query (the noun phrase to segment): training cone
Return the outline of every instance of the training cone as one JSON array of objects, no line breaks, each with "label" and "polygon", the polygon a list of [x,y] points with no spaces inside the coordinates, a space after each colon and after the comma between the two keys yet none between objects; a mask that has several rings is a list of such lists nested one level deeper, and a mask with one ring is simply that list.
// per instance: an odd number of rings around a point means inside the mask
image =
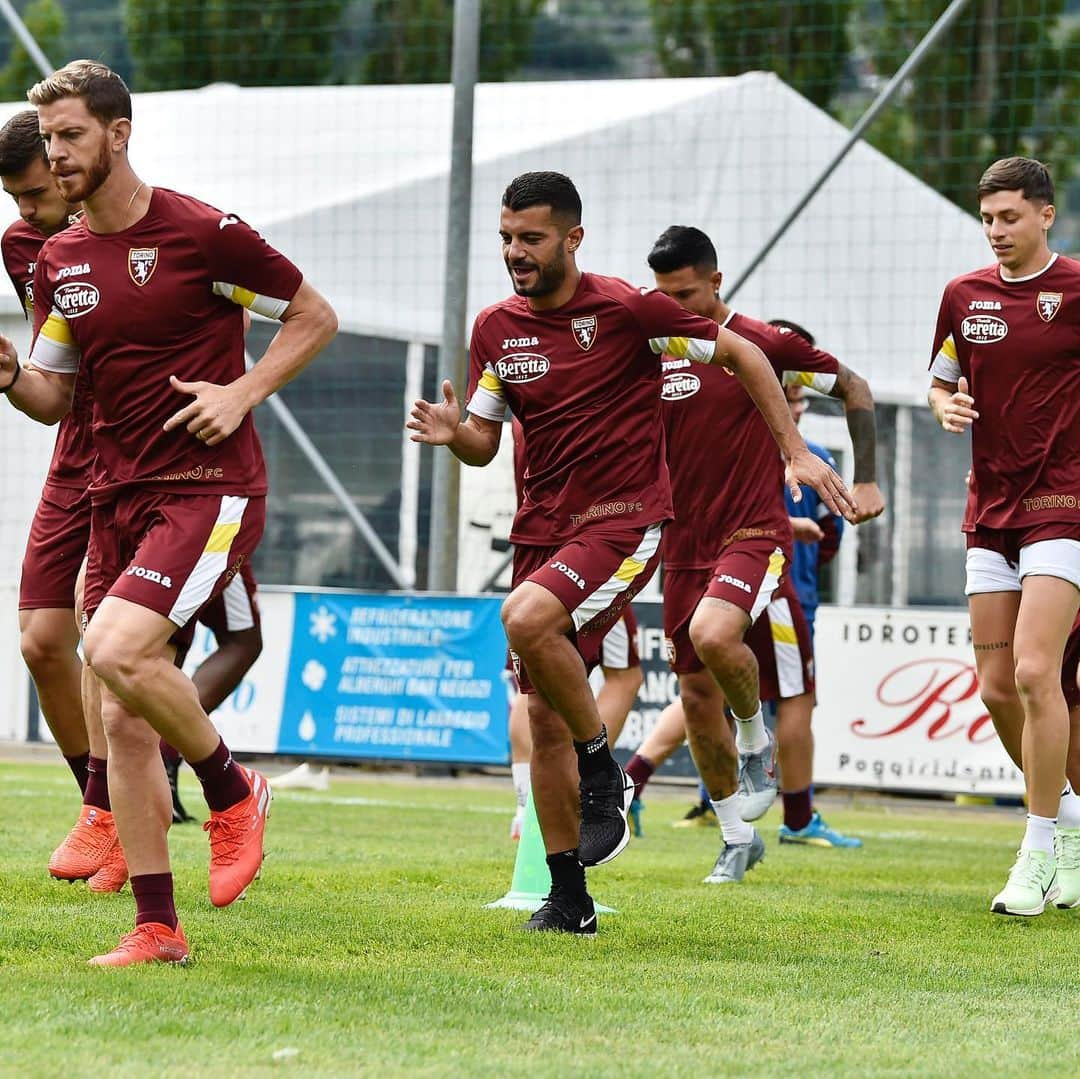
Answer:
[{"label": "training cone", "polygon": [[[517,845],[517,850],[510,890],[501,898],[484,906],[488,908],[502,908],[534,912],[541,906],[551,889],[551,878],[547,865],[544,845],[530,789],[525,807],[522,833]],[[614,909],[595,903],[595,909],[602,913],[618,913]]]}]

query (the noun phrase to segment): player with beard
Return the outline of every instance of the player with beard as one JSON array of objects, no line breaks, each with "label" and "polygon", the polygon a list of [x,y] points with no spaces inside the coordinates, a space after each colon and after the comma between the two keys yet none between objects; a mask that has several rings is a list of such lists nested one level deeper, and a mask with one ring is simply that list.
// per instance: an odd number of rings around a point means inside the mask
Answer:
[{"label": "player with beard", "polygon": [[[766,812],[776,793],[775,743],[764,722],[761,700],[781,700],[781,736],[792,775],[798,773],[808,821],[810,800],[804,740],[788,717],[798,716],[808,729],[814,696],[812,647],[807,624],[790,579],[792,526],[783,497],[783,467],[768,429],[741,385],[720,368],[691,373],[683,356],[664,356],[663,411],[675,517],[664,536],[664,619],[671,665],[678,677],[689,744],[721,827],[723,845],[706,883],[737,883],[764,855],[764,842],[749,822]],[[873,397],[864,379],[799,336],[735,312],[718,296],[722,278],[714,245],[700,229],[674,225],[660,235],[648,257],[658,289],[694,315],[711,318],[758,346],[766,354],[778,393],[782,382],[806,384],[843,401],[854,450],[856,523],[879,515],[885,507],[875,479],[875,431]],[[735,738],[724,712],[725,703],[735,722]]]},{"label": "player with beard", "polygon": [[595,643],[656,570],[662,526],[673,516],[660,413],[661,353],[709,364],[726,364],[746,386],[789,462],[790,482],[811,482],[834,507],[855,511],[841,479],[804,447],[767,361],[757,348],[711,320],[691,315],[660,293],[639,290],[618,279],[579,271],[575,255],[583,239],[580,198],[570,179],[556,172],[521,174],[504,191],[500,222],[503,257],[516,294],[478,315],[470,343],[469,416],[464,422],[452,384],[443,382],[441,403],[416,402],[408,425],[416,441],[448,446],[465,464],[485,465],[496,455],[507,407],[521,422],[528,448],[529,481],[509,539],[515,544],[513,590],[503,605],[503,619],[522,689],[529,694],[533,791],[553,883],[548,900],[525,926],[531,930],[595,934],[595,910],[586,888],[584,867],[610,861],[630,838],[626,817],[633,788],[612,756],[587,677],[586,662],[596,656]]},{"label": "player with beard", "polygon": [[[11,342],[0,341],[0,386],[15,406],[42,422],[55,422],[70,409],[76,372],[85,367],[95,391],[93,434],[101,468],[95,477],[86,587],[85,659],[99,680],[110,759],[110,796],[136,902],[136,926],[113,951],[90,960],[95,966],[186,960],[189,949],[176,916],[167,840],[171,812],[168,786],[157,747],[162,736],[192,763],[210,808],[210,897],[220,907],[241,896],[260,869],[269,792],[264,777],[237,765],[200,705],[194,684],[173,665],[174,647],[189,643],[194,614],[225,587],[250,557],[263,528],[267,474],[250,410],[301,371],[337,331],[333,310],[292,265],[240,220],[181,194],[149,187],[136,176],[126,155],[131,129],[131,97],[121,78],[101,63],[76,60],[30,90],[55,178],[65,200],[83,203],[84,218],[44,245],[35,272],[35,337],[27,368],[21,368]],[[279,332],[252,371],[244,371],[243,307],[282,320]]]},{"label": "player with beard", "polygon": [[1026,830],[1004,888],[991,900],[992,913],[1026,916],[1040,915],[1049,902],[1065,908],[1080,905],[1080,800],[1066,777],[1071,722],[1061,680],[1066,644],[1080,608],[1080,501],[1076,497],[1076,463],[1080,456],[1080,385],[1077,381],[1076,325],[1080,317],[1080,262],[1051,253],[1047,237],[1055,219],[1053,180],[1044,164],[1026,157],[997,160],[982,174],[977,190],[983,229],[996,263],[956,278],[945,287],[934,338],[929,402],[940,425],[951,434],[971,433],[972,462],[969,505],[963,528],[967,538],[967,593],[980,689],[1004,745],[1024,772],[1028,811]]}]

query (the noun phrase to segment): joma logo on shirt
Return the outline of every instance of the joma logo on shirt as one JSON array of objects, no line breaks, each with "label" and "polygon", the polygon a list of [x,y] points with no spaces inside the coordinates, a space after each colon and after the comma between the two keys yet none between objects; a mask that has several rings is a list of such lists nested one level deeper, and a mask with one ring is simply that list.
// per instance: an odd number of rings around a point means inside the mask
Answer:
[{"label": "joma logo on shirt", "polygon": [[961,333],[966,340],[974,344],[987,344],[996,342],[1005,338],[1008,332],[1008,325],[1002,318],[986,315],[976,315],[964,319],[961,325]]},{"label": "joma logo on shirt", "polygon": [[72,282],[61,286],[55,290],[54,295],[55,302],[66,319],[70,319],[82,316],[94,309],[98,305],[100,298],[98,289],[90,284]]},{"label": "joma logo on shirt", "polygon": [[502,349],[526,348],[535,346],[539,344],[539,337],[525,337],[504,339],[502,343]]},{"label": "joma logo on shirt", "polygon": [[159,584],[163,587],[171,589],[172,582],[170,577],[162,574],[158,571],[147,569],[143,567],[131,565],[127,568],[126,575],[133,576]]},{"label": "joma logo on shirt", "polygon": [[524,383],[533,381],[545,375],[550,370],[550,362],[546,357],[530,353],[521,353],[503,357],[496,362],[495,367],[496,373],[501,380],[513,383]]},{"label": "joma logo on shirt", "polygon": [[969,304],[969,310],[1001,310],[1002,306],[999,301],[991,300],[972,300]]},{"label": "joma logo on shirt", "polygon": [[61,268],[57,274],[57,280],[62,280],[68,277],[89,273],[90,271],[90,265],[86,263]]},{"label": "joma logo on shirt", "polygon": [[701,384],[701,380],[697,375],[690,373],[670,373],[664,376],[661,395],[664,401],[677,401],[691,397],[699,391]]}]

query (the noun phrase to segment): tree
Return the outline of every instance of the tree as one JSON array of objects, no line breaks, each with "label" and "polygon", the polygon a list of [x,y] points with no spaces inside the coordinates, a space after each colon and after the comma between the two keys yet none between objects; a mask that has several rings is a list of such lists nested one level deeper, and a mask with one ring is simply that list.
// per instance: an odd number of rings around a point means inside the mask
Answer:
[{"label": "tree", "polygon": [[[1080,29],[1065,20],[1067,0],[1046,0],[1035,13],[1027,0],[979,0],[963,14],[948,36],[915,73],[885,123],[873,125],[868,134],[869,141],[965,209],[972,209],[977,178],[992,159],[1017,154],[1038,157],[1050,164],[1061,186],[1073,175],[1080,144],[1073,117],[1080,100]],[[882,19],[871,37],[872,56],[878,71],[893,72],[941,13],[939,0],[883,0]]]},{"label": "tree", "polygon": [[238,3],[234,0],[126,0],[125,20],[134,66],[134,88],[142,91],[195,87],[219,80],[244,85],[308,85],[333,81],[334,71],[330,61],[340,20],[348,0],[262,0],[258,3]]},{"label": "tree", "polygon": [[[451,74],[453,23],[453,0],[374,0],[370,47],[364,63],[363,82],[391,84],[448,82]],[[520,67],[529,56],[534,20],[544,0],[486,0],[481,7],[481,29],[478,67],[480,81],[501,81]]]},{"label": "tree", "polygon": [[676,76],[703,75],[734,75],[753,70],[770,70],[823,109],[832,102],[847,75],[847,59],[850,48],[848,26],[853,0],[755,0],[649,0],[659,59],[665,74]]},{"label": "tree", "polygon": [[[32,0],[21,14],[27,29],[45,54],[55,64],[63,63],[61,45],[65,29],[65,18],[63,10],[57,0]],[[42,73],[16,38],[12,43],[6,63],[0,70],[0,93],[4,101],[17,101],[25,98],[27,89],[42,78]]]}]

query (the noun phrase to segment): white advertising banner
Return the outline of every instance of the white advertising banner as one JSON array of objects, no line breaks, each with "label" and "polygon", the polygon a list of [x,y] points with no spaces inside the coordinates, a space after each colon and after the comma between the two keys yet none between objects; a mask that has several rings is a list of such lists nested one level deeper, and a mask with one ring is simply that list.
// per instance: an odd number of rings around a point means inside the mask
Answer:
[{"label": "white advertising banner", "polygon": [[815,638],[818,704],[814,714],[815,754],[814,777],[816,783],[897,791],[957,792],[1014,797],[1023,794],[1023,779],[1002,748],[979,695],[966,610],[820,607],[817,612]]}]

